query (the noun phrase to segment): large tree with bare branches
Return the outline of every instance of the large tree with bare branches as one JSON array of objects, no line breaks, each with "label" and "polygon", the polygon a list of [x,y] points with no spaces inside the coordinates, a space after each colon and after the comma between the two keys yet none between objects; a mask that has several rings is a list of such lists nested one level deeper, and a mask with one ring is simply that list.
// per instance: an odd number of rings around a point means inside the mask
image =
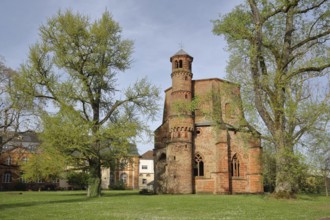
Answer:
[{"label": "large tree with bare branches", "polygon": [[40,27],[41,40],[30,48],[29,59],[21,68],[22,73],[16,80],[17,89],[30,100],[42,107],[41,111],[43,126],[43,131],[41,135],[43,151],[51,148],[51,152],[65,156],[69,162],[76,162],[83,168],[87,168],[90,176],[87,195],[91,197],[100,196],[101,190],[101,167],[109,165],[110,161],[126,155],[132,139],[148,128],[146,124],[147,118],[154,116],[158,108],[157,102],[159,91],[145,79],[137,80],[135,84],[121,91],[116,83],[118,73],[129,68],[131,63],[132,41],[122,39],[120,26],[112,18],[108,11],[104,12],[100,19],[92,22],[89,17],[67,11],[59,13],[48,20],[47,24]]},{"label": "large tree with bare branches", "polygon": [[[242,84],[242,90],[247,92],[245,96],[250,102],[246,101],[247,104],[253,104],[269,133],[269,140],[276,146],[276,193],[291,196],[295,191],[295,168],[297,159],[294,153],[294,146],[308,130],[315,127],[329,109],[329,72],[330,62],[329,55],[330,21],[329,1],[325,0],[248,0],[243,4],[238,6],[231,12],[214,21],[214,33],[218,35],[224,35],[227,40],[231,54],[228,70],[231,75],[231,79],[235,79]],[[320,88],[312,87],[319,84]],[[320,90],[321,86],[324,90]]]}]

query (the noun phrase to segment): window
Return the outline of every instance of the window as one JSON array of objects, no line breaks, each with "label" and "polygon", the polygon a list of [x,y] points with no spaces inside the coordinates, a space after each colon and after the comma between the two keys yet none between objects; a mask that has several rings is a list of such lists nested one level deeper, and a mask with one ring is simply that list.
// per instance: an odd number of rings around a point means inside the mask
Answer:
[{"label": "window", "polygon": [[147,179],[142,179],[142,184],[147,184]]},{"label": "window", "polygon": [[178,68],[179,66],[177,59],[175,62],[175,68]]},{"label": "window", "polygon": [[126,184],[127,182],[127,174],[126,173],[122,173],[120,177],[121,180],[123,184]]},{"label": "window", "polygon": [[234,177],[239,177],[240,175],[240,164],[239,159],[238,159],[236,154],[235,154],[232,159],[231,164],[231,175]]},{"label": "window", "polygon": [[182,68],[183,66],[183,64],[182,60],[179,60],[179,68]]},{"label": "window", "polygon": [[194,172],[194,176],[204,176],[204,165],[202,157],[198,152],[195,156]]},{"label": "window", "polygon": [[36,183],[43,183],[43,182],[42,178],[38,177]]},{"label": "window", "polygon": [[11,181],[11,172],[5,172],[3,176],[3,183],[10,183]]},{"label": "window", "polygon": [[142,165],[142,169],[148,169],[148,166],[146,165]]},{"label": "window", "polygon": [[20,172],[20,182],[22,183],[26,183],[27,182],[25,176],[24,178],[23,172]]},{"label": "window", "polygon": [[12,161],[10,156],[8,156],[6,160],[6,165],[11,165],[11,163]]},{"label": "window", "polygon": [[166,154],[164,153],[162,153],[159,158],[159,161],[166,161]]}]

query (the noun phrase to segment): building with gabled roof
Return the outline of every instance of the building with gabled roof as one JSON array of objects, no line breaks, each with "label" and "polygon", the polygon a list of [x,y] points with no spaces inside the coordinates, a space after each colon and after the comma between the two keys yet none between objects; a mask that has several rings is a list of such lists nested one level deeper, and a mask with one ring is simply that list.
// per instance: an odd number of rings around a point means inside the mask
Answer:
[{"label": "building with gabled roof", "polygon": [[139,189],[142,190],[142,189],[153,190],[154,174],[154,163],[153,152],[151,149],[140,156],[139,165]]}]

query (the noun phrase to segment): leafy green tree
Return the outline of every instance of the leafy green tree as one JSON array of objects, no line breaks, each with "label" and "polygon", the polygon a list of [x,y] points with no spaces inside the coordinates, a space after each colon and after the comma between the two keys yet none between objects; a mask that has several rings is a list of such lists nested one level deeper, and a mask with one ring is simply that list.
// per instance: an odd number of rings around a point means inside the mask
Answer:
[{"label": "leafy green tree", "polygon": [[21,163],[21,169],[23,173],[23,177],[29,182],[39,182],[40,180],[44,181],[51,182],[57,179],[62,178],[64,169],[65,169],[67,163],[65,157],[54,149],[47,151],[39,151],[33,152],[27,161]]},{"label": "leafy green tree", "polygon": [[68,173],[66,179],[67,177],[67,182],[72,186],[77,189],[83,189],[87,187],[88,185],[88,180],[89,176],[88,173],[84,172],[78,172],[72,171]]},{"label": "leafy green tree", "polygon": [[135,84],[120,92],[116,83],[118,72],[127,70],[130,66],[133,42],[127,40],[123,40],[121,36],[121,28],[112,18],[109,12],[105,11],[100,19],[92,22],[89,17],[78,14],[74,14],[70,11],[63,12],[59,11],[57,15],[49,19],[46,25],[40,27],[40,41],[31,46],[28,60],[21,68],[22,73],[16,80],[16,86],[18,90],[36,105],[40,107],[43,131],[41,137],[45,149],[53,149],[70,158],[70,162],[76,162],[75,166],[87,167],[89,174],[88,189],[87,196],[94,197],[101,195],[101,167],[108,165],[110,160],[127,155],[129,144],[135,137],[148,129],[146,125],[147,119],[152,119],[158,110],[159,89],[152,85],[145,79],[137,80]]},{"label": "leafy green tree", "polygon": [[25,102],[21,99],[17,95],[15,91],[12,87],[13,83],[13,79],[17,73],[17,72],[6,66],[4,59],[0,55],[0,140],[0,155],[5,150],[4,146],[14,139],[18,139],[20,134],[24,133],[23,129],[26,130],[23,125],[28,121],[27,117],[29,113]]},{"label": "leafy green tree", "polygon": [[262,163],[263,165],[263,181],[265,192],[273,192],[275,188],[276,178],[276,161],[275,152],[272,146],[263,145]]},{"label": "leafy green tree", "polygon": [[[276,146],[276,184],[275,193],[287,196],[294,194],[296,185],[297,157],[294,153],[294,146],[308,130],[312,129],[329,109],[329,101],[330,95],[326,76],[329,76],[329,37],[330,33],[329,22],[329,2],[325,0],[248,0],[243,4],[238,6],[231,12],[214,21],[214,27],[213,32],[218,35],[224,35],[228,43],[231,54],[228,69],[230,73],[242,86],[242,92],[245,98],[245,110],[249,110],[249,106],[257,109],[258,117],[254,117],[258,122],[259,116],[270,135],[266,138]],[[328,90],[318,93],[314,86],[319,78],[324,82],[319,84]]]},{"label": "leafy green tree", "polygon": [[322,129],[312,130],[308,131],[308,135],[306,139],[305,145],[309,146],[308,150],[308,154],[310,157],[311,166],[310,167],[311,171],[309,172],[313,175],[322,177],[323,181],[324,190],[327,197],[329,195],[329,191],[328,187],[329,185],[328,181],[330,173],[330,123],[329,119],[321,122],[322,126]]}]

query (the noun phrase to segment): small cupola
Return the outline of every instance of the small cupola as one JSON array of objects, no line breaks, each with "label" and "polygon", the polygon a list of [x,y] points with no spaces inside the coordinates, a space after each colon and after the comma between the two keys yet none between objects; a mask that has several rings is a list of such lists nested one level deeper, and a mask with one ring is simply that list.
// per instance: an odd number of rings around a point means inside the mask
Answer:
[{"label": "small cupola", "polygon": [[193,57],[192,57],[186,52],[182,49],[181,49],[170,58],[170,62],[172,63],[172,71],[176,70],[177,69],[182,69],[187,70],[191,72],[192,70],[192,65]]}]

